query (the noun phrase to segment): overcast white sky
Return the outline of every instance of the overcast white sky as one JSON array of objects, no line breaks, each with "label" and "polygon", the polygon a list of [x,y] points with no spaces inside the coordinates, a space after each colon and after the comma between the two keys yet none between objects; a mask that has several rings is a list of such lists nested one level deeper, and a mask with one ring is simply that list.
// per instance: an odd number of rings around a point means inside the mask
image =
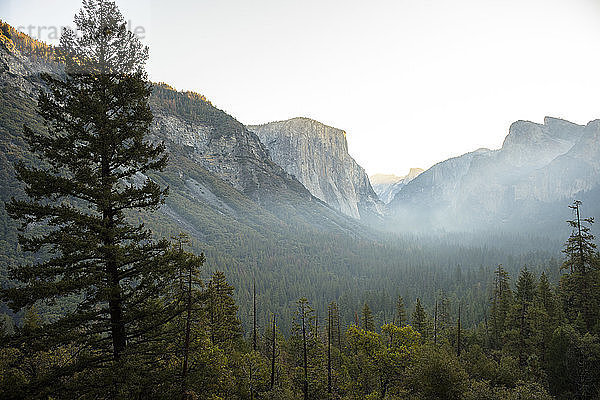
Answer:
[{"label": "overcast white sky", "polygon": [[[430,167],[433,163],[482,147],[499,148],[511,122],[522,118],[540,122],[546,114],[582,123],[600,117],[600,0],[301,0],[117,0],[126,19],[146,30],[145,42],[150,48],[149,74],[153,81],[166,81],[176,88],[200,92],[243,123],[255,124],[303,115],[346,130],[351,154],[371,174],[379,172],[405,174],[410,167]],[[0,0],[0,18],[16,26],[46,27],[71,24],[80,0]],[[50,30],[33,31],[33,35],[48,42]]]}]

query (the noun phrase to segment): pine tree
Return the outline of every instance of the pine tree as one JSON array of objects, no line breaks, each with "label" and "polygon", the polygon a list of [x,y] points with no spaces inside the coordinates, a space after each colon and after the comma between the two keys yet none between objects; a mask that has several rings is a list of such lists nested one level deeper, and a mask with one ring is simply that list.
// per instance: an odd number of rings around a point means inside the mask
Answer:
[{"label": "pine tree", "polygon": [[226,349],[232,349],[234,344],[235,340],[241,337],[242,331],[241,324],[237,316],[237,312],[238,308],[236,304],[233,295],[234,288],[228,284],[224,273],[220,271],[215,271],[207,285],[205,295],[204,306],[206,309],[207,321],[210,338],[213,344]]},{"label": "pine tree", "polygon": [[416,298],[415,308],[411,317],[412,327],[424,337],[422,338],[429,338],[429,322],[428,317],[423,307],[422,308],[421,302],[419,298]]},{"label": "pine tree", "polygon": [[342,340],[340,319],[338,306],[336,302],[331,302],[329,306],[329,312],[331,316],[332,326],[332,345],[340,349],[342,348]]},{"label": "pine tree", "polygon": [[407,319],[405,307],[403,299],[399,294],[396,304],[396,309],[394,319],[394,324],[398,326],[402,326],[406,325],[407,321]]},{"label": "pine tree", "polygon": [[556,318],[556,300],[549,281],[545,272],[542,272],[537,287],[535,296],[536,300],[543,309],[548,315],[552,319]]},{"label": "pine tree", "polygon": [[581,219],[580,210],[581,202],[575,201],[570,208],[574,211],[575,219],[567,221],[572,229],[572,233],[566,243],[564,251],[566,258],[562,268],[570,272],[561,278],[560,286],[564,303],[565,310],[570,321],[576,324],[582,332],[595,332],[599,330],[598,321],[600,314],[600,258],[596,250],[595,238],[591,231],[591,227],[594,222],[593,218]]},{"label": "pine tree", "polygon": [[192,353],[198,350],[197,345],[202,334],[199,330],[204,319],[200,305],[203,294],[201,290],[203,283],[200,277],[200,268],[205,263],[204,253],[199,256],[184,251],[183,244],[190,242],[185,235],[180,235],[177,243],[172,250],[173,254],[172,258],[175,262],[177,267],[177,278],[173,281],[174,289],[174,299],[181,311],[175,320],[174,327],[174,338],[180,349],[177,353],[182,353],[181,380],[181,392],[183,396],[192,395],[189,389],[188,376],[190,368],[189,361]]},{"label": "pine tree", "polygon": [[11,269],[10,277],[22,284],[3,291],[1,296],[15,311],[39,303],[52,303],[68,297],[77,304],[55,321],[46,324],[25,340],[30,345],[48,349],[67,344],[79,347],[78,358],[90,357],[86,363],[70,362],[48,382],[59,385],[58,377],[90,366],[101,367],[113,374],[111,394],[121,390],[117,368],[108,369],[110,359],[120,366],[131,360],[132,355],[146,353],[140,348],[171,316],[165,292],[174,273],[175,264],[165,259],[169,242],[153,240],[152,234],[141,224],[132,224],[127,216],[134,210],[157,210],[168,192],[144,174],[165,168],[167,161],[164,145],[152,143],[146,139],[152,120],[152,114],[148,103],[151,90],[144,71],[148,51],[125,26],[125,20],[113,2],[108,0],[85,0],[74,21],[81,35],[67,29],[62,36],[59,51],[65,66],[65,76],[42,75],[48,90],[41,92],[38,101],[39,113],[45,122],[46,132],[39,132],[25,126],[24,137],[29,148],[40,161],[36,167],[21,162],[15,166],[17,177],[24,185],[28,198],[11,201],[5,208],[29,233],[20,237],[23,250],[48,254],[34,265],[20,265]]},{"label": "pine tree", "polygon": [[451,311],[450,301],[445,292],[441,291],[439,295],[437,315],[437,330],[438,342],[450,338],[451,333],[454,329],[454,325],[451,320],[450,309]]},{"label": "pine tree", "polygon": [[303,370],[302,387],[303,398],[307,400],[309,395],[308,372],[309,367],[308,362],[308,356],[311,339],[310,329],[315,319],[314,313],[314,309],[311,307],[306,298],[302,298],[298,300],[296,313],[292,335],[301,342],[302,350],[302,358],[301,365]]},{"label": "pine tree", "polygon": [[534,344],[537,349],[538,354],[542,362],[546,360],[547,347],[552,337],[552,334],[558,325],[559,318],[555,296],[553,292],[545,272],[541,274],[536,290],[532,312],[532,318],[534,321],[532,324],[533,333],[532,333]]},{"label": "pine tree", "polygon": [[375,330],[374,319],[372,312],[367,303],[365,303],[362,310],[362,316],[363,326],[365,330],[369,331],[373,331]]},{"label": "pine tree", "polygon": [[575,215],[575,219],[567,221],[572,229],[572,233],[566,243],[563,251],[567,256],[563,268],[568,270],[572,273],[577,272],[583,275],[593,270],[598,269],[597,260],[596,245],[594,242],[595,237],[591,232],[591,227],[594,222],[594,218],[588,218],[582,219],[580,213],[581,201],[575,201],[570,207],[573,211]]},{"label": "pine tree", "polygon": [[277,343],[276,341],[277,337],[277,333],[276,320],[275,315],[273,315],[272,320],[271,333],[270,331],[271,336],[269,341],[270,345],[270,351],[269,353],[271,365],[270,385],[270,389],[273,390],[275,384],[276,368],[277,347]]},{"label": "pine tree", "polygon": [[[333,370],[340,370],[342,363],[341,352],[342,346],[342,342],[341,327],[338,307],[336,302],[330,302],[328,309],[330,318],[331,328],[330,326],[331,334],[331,344],[329,350],[329,356],[331,360],[331,370],[333,375]],[[333,386],[333,380],[332,383]]]},{"label": "pine tree", "polygon": [[437,320],[438,330],[441,336],[445,331],[450,328],[451,324],[450,315],[450,301],[445,293],[441,291],[440,298],[438,305],[438,316]]},{"label": "pine tree", "polygon": [[496,349],[502,346],[503,340],[502,336],[506,327],[506,321],[512,302],[512,293],[509,282],[509,276],[508,274],[500,264],[495,271],[494,285],[491,304],[490,315],[493,345]]},{"label": "pine tree", "polygon": [[524,367],[526,359],[526,354],[529,353],[529,345],[531,333],[531,318],[529,314],[529,308],[532,306],[535,294],[536,286],[535,278],[531,272],[525,267],[521,271],[517,281],[515,297],[516,302],[515,309],[516,323],[518,327],[518,355],[520,364]]}]

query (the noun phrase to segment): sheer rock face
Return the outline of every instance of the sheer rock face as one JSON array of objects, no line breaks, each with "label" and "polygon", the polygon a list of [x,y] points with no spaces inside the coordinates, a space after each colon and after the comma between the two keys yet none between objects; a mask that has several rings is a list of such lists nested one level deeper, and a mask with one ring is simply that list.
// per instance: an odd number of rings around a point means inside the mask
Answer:
[{"label": "sheer rock face", "polygon": [[374,190],[378,196],[380,200],[387,204],[394,198],[397,193],[401,190],[411,181],[421,174],[424,170],[420,168],[411,168],[408,174],[404,176],[389,175],[383,174],[377,174],[370,177],[370,181]]},{"label": "sheer rock face", "polygon": [[482,149],[437,164],[417,177],[395,196],[389,206],[399,220],[413,216],[425,216],[432,225],[443,228],[471,228],[475,226],[505,226],[510,229],[528,222],[543,221],[558,217],[562,221],[563,210],[575,198],[585,199],[600,187],[600,121],[593,121],[585,126],[578,125],[559,119],[546,117],[543,125],[523,120],[513,123],[501,149],[495,150]]},{"label": "sheer rock face", "polygon": [[231,118],[227,131],[220,130],[210,123],[204,122],[191,121],[184,116],[172,113],[163,112],[158,105],[153,108],[154,118],[152,132],[156,137],[165,139],[188,150],[187,156],[241,192],[256,200],[260,200],[278,192],[292,192],[306,200],[310,200],[310,194],[294,179],[286,173],[277,165],[270,160],[266,149],[255,134],[249,131],[240,123]]},{"label": "sheer rock face", "polygon": [[[165,142],[170,150],[177,151],[182,148],[186,151],[188,157],[245,195],[260,203],[267,202],[281,197],[294,198],[311,204],[316,201],[302,185],[271,160],[266,149],[257,136],[232,117],[217,109],[201,96],[182,92],[177,92],[166,85],[155,85],[155,89],[150,101],[154,117],[151,134],[154,140]],[[47,59],[23,54],[8,41],[0,29],[0,87],[9,86],[31,99],[36,99],[39,89],[45,87],[40,74],[47,73],[60,76],[64,74],[64,65]],[[193,108],[197,113],[177,109],[184,104]],[[160,97],[157,92],[167,92],[168,101]]]},{"label": "sheer rock face", "polygon": [[349,155],[345,132],[307,118],[296,118],[289,120],[247,127],[256,133],[268,149],[272,160],[297,179],[316,197],[322,200],[335,209],[356,219],[367,219],[382,216],[382,204],[375,193],[363,168]]}]

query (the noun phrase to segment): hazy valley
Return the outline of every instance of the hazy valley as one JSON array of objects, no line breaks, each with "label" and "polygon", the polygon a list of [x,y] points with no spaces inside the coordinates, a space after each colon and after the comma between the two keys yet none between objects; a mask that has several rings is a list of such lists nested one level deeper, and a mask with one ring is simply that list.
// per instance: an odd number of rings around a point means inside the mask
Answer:
[{"label": "hazy valley", "polygon": [[[565,223],[582,204],[582,218],[600,215],[600,120],[593,120],[584,126],[548,116],[542,123],[519,121],[513,123],[500,149],[480,149],[437,163],[429,169],[411,168],[407,175],[376,174],[370,177],[347,151],[353,134],[305,117],[246,126],[198,93],[176,90],[167,83],[152,83],[146,88],[133,87],[143,106],[123,115],[149,118],[143,142],[163,148],[168,158],[164,168],[116,168],[114,190],[127,198],[138,190],[169,187],[163,201],[143,208],[152,195],[122,207],[120,223],[151,230],[132,251],[138,229],[124,230],[120,257],[132,256],[136,268],[144,263],[143,250],[159,259],[142,279],[126,275],[133,300],[130,343],[139,338],[139,358],[123,367],[123,375],[145,383],[93,397],[116,381],[107,365],[119,365],[115,341],[108,345],[109,329],[100,325],[81,325],[65,334],[65,346],[48,352],[50,362],[17,349],[20,336],[44,349],[45,327],[70,318],[102,312],[114,319],[113,293],[92,282],[87,290],[71,289],[85,280],[85,273],[62,282],[75,268],[53,277],[37,275],[36,266],[48,265],[52,271],[70,263],[69,254],[39,246],[38,251],[26,251],[19,239],[23,227],[46,237],[101,214],[86,204],[88,194],[66,200],[59,217],[34,218],[26,212],[23,226],[14,218],[16,201],[26,201],[51,184],[27,189],[22,181],[42,170],[60,174],[69,161],[46,135],[49,119],[62,114],[39,111],[45,97],[59,96],[53,86],[72,79],[71,64],[57,61],[58,50],[33,39],[0,21],[0,284],[5,294],[0,305],[0,336],[9,342],[0,360],[0,372],[14,380],[19,397],[68,398],[96,378],[100,384],[81,398],[165,398],[191,390],[197,398],[379,399],[588,398],[598,392],[599,376],[587,374],[597,366],[600,302],[595,293],[600,262],[591,231]],[[179,312],[161,326],[155,338],[143,337],[150,323],[136,325],[138,303],[156,310],[146,316],[156,320],[172,306]],[[29,304],[21,292],[23,277],[44,286],[40,292],[54,298]],[[158,292],[162,286],[171,292],[149,305],[134,293],[149,286]],[[93,348],[82,360],[98,362],[100,372],[72,363],[81,349]],[[78,125],[65,117],[64,132],[93,132],[93,123]],[[91,293],[108,298],[109,307],[92,306],[84,301]],[[32,152],[30,130],[52,146]],[[68,244],[75,257],[88,249],[81,237],[78,245]],[[40,369],[40,379],[21,366],[23,359]],[[56,110],[77,109],[78,102],[56,102]],[[154,241],[170,246],[165,255],[150,248]],[[151,277],[171,267],[178,273],[152,281]],[[93,261],[72,264],[97,274]],[[142,358],[164,347],[164,359]],[[60,388],[52,389],[55,369],[60,371]],[[73,224],[67,223],[73,209],[82,210]],[[589,268],[584,276],[589,285],[581,284],[579,268]],[[66,147],[75,154],[85,139]],[[12,380],[0,378],[0,388],[10,388]],[[127,95],[114,88],[107,84],[125,104]],[[161,366],[147,376],[143,374],[147,365]],[[195,350],[189,374],[187,368],[190,349]],[[82,161],[81,174],[94,169]],[[105,232],[95,226],[83,232]],[[107,255],[90,250],[99,260]],[[578,373],[560,381],[567,371]],[[589,307],[582,302],[583,293],[589,298]],[[128,156],[139,151],[130,145]],[[47,197],[49,204],[62,196]],[[64,285],[67,295],[58,296]]]}]

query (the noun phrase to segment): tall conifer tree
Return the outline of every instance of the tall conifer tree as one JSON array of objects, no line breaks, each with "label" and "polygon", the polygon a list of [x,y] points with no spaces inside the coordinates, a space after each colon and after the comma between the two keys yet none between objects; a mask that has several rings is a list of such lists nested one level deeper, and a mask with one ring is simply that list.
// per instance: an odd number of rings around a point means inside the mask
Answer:
[{"label": "tall conifer tree", "polygon": [[363,328],[368,331],[374,331],[375,327],[374,318],[371,310],[367,303],[365,303],[362,310],[362,314]]},{"label": "tall conifer tree", "polygon": [[429,338],[429,321],[428,316],[425,311],[423,307],[419,298],[416,298],[415,308],[412,314],[411,319],[412,327],[417,331],[425,338]]},{"label": "tall conifer tree", "polygon": [[213,272],[211,280],[207,283],[205,307],[208,320],[208,328],[211,340],[214,344],[224,348],[231,349],[234,343],[242,334],[242,327],[237,315],[238,308],[235,302],[233,295],[234,287],[228,284],[224,273],[220,271]]},{"label": "tall conifer tree", "polygon": [[[45,131],[40,132],[24,127],[24,136],[30,150],[40,160],[36,166],[21,163],[16,166],[17,178],[24,183],[27,198],[14,199],[5,207],[12,217],[21,221],[23,229],[28,231],[20,239],[23,250],[48,254],[34,265],[20,265],[11,269],[10,277],[22,284],[2,292],[2,297],[15,311],[38,303],[51,303],[68,298],[77,304],[55,321],[44,325],[25,340],[43,350],[69,343],[79,349],[79,358],[90,357],[85,366],[106,366],[109,359],[120,365],[136,352],[139,344],[147,343],[170,316],[166,309],[170,302],[163,301],[168,280],[173,277],[174,264],[163,259],[169,246],[166,240],[155,241],[143,224],[132,223],[127,215],[136,210],[155,210],[161,205],[167,192],[145,174],[163,169],[167,162],[164,145],[147,141],[152,115],[148,101],[152,90],[143,68],[149,52],[126,27],[125,20],[112,0],[84,0],[82,10],[74,17],[78,33],[69,29],[64,30],[58,51],[66,69],[63,76],[42,75],[47,89],[41,92],[38,99],[39,113],[45,122]],[[119,390],[115,380],[114,390]]]},{"label": "tall conifer tree", "polygon": [[537,283],[533,274],[525,267],[521,271],[516,286],[515,299],[516,301],[514,313],[516,317],[516,322],[518,333],[518,342],[517,346],[518,350],[519,361],[521,365],[525,365],[525,356],[530,343],[531,329],[531,316],[529,310],[533,303]]},{"label": "tall conifer tree", "polygon": [[494,285],[492,294],[490,314],[493,346],[496,348],[501,348],[503,343],[503,336],[506,326],[506,322],[512,303],[512,292],[510,288],[509,278],[508,274],[500,264],[495,271]]},{"label": "tall conifer tree", "polygon": [[560,286],[564,301],[564,308],[569,319],[577,325],[582,332],[596,332],[600,330],[600,325],[597,320],[600,315],[600,258],[596,250],[595,237],[590,231],[595,219],[581,217],[581,202],[575,201],[571,207],[576,217],[568,222],[572,229],[571,235],[567,241],[564,250],[566,258],[562,268],[570,272],[561,278]]},{"label": "tall conifer tree", "polygon": [[407,317],[404,302],[402,296],[399,295],[396,303],[396,307],[394,319],[394,323],[398,326],[404,326],[407,322]]}]

